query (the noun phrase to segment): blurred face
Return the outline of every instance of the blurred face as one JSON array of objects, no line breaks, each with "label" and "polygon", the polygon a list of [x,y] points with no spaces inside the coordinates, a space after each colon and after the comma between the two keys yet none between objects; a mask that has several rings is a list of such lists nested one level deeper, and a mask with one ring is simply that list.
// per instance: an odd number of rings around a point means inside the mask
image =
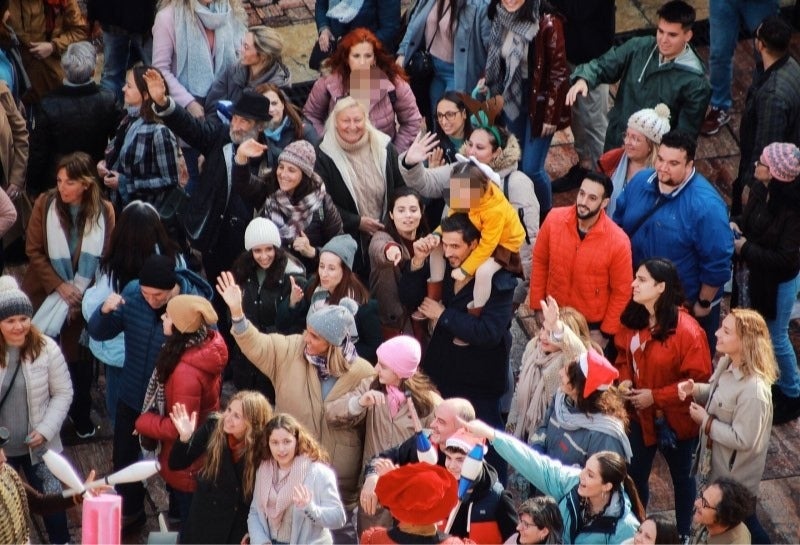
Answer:
[{"label": "blurred face", "polygon": [[480,184],[474,184],[469,176],[467,175],[461,177],[451,177],[449,187],[449,204],[452,209],[459,210],[468,210],[476,206],[479,202],[482,196],[483,190]]},{"label": "blurred face", "polygon": [[348,58],[348,64],[351,71],[357,71],[366,70],[375,64],[375,58],[374,49],[371,43],[367,42],[363,42],[353,46],[350,50]]},{"label": "blurred face", "polygon": [[519,534],[519,544],[534,544],[543,543],[549,533],[549,529],[545,528],[539,528],[528,514],[524,513],[519,515],[519,521],[516,528]]},{"label": "blurred face", "polygon": [[140,291],[143,297],[152,309],[158,309],[165,307],[172,295],[173,290],[160,289],[146,286],[140,286]]},{"label": "blurred face", "polygon": [[673,59],[683,52],[692,35],[691,29],[684,30],[680,23],[673,23],[660,19],[658,24],[657,35],[657,42],[659,53],[668,60]]},{"label": "blurred face", "polygon": [[453,269],[460,267],[477,245],[479,241],[475,240],[468,244],[464,241],[462,233],[459,230],[454,232],[443,232],[441,243],[445,258]]},{"label": "blurred face", "polygon": [[269,438],[269,446],[272,456],[281,468],[286,468],[290,467],[295,456],[297,447],[297,440],[294,435],[279,427],[271,432]]},{"label": "blurred face", "polygon": [[274,261],[276,253],[274,245],[271,245],[264,244],[255,246],[251,249],[253,257],[256,262],[261,269],[268,269]]},{"label": "blurred face", "polygon": [[488,164],[503,151],[498,147],[496,150],[493,150],[489,133],[483,129],[474,129],[467,142],[466,151],[468,156],[474,157],[483,163]]},{"label": "blurred face", "polygon": [[628,157],[635,161],[643,161],[647,159],[651,152],[651,144],[649,141],[643,134],[636,130],[629,127],[626,131],[623,138],[624,150]]},{"label": "blurred face", "polygon": [[342,140],[349,144],[354,144],[360,141],[363,137],[366,131],[366,120],[362,108],[354,105],[339,112],[336,118],[335,125],[337,133]]},{"label": "blurred face", "polygon": [[57,173],[57,185],[59,196],[64,204],[71,205],[77,205],[82,203],[84,193],[88,188],[88,183],[82,181],[70,179],[67,174],[66,169],[62,168]]},{"label": "blurred face", "polygon": [[319,259],[318,275],[319,275],[320,286],[331,293],[339,284],[343,277],[343,267],[341,259],[331,252],[322,252]]},{"label": "blurred face", "polygon": [[254,44],[254,38],[253,33],[247,32],[244,37],[240,53],[240,60],[241,64],[248,67],[258,65],[262,60]]},{"label": "blurred face", "polygon": [[396,198],[392,211],[388,213],[394,223],[395,227],[400,235],[408,239],[413,239],[422,218],[422,210],[419,202],[415,196],[411,195],[407,196]]},{"label": "blurred face", "polygon": [[567,364],[561,366],[559,370],[560,388],[565,395],[569,397],[574,401],[577,400],[577,390],[572,384],[569,378],[567,371]]},{"label": "blurred face", "polygon": [[465,124],[467,117],[466,111],[461,111],[455,103],[445,99],[439,101],[436,114],[437,121],[442,130],[447,136],[457,138],[463,138]]},{"label": "blurred face", "polygon": [[634,545],[655,545],[656,542],[657,532],[656,524],[651,519],[647,519],[641,523],[634,536],[634,540],[633,541]]},{"label": "blurred face", "polygon": [[742,350],[742,344],[736,329],[736,322],[734,316],[730,314],[722,321],[720,328],[715,333],[717,341],[716,346],[716,350],[731,357],[733,361],[739,363]]},{"label": "blurred face", "polygon": [[444,447],[446,440],[456,432],[458,428],[458,422],[456,417],[456,413],[452,406],[445,401],[434,409],[434,418],[430,425],[432,432],[430,436],[430,441],[435,444]]},{"label": "blurred face", "polygon": [[27,335],[31,327],[31,318],[24,315],[15,315],[0,321],[0,334],[2,334],[4,341],[8,346],[19,347],[23,346]]},{"label": "blurred face", "polygon": [[143,97],[136,86],[133,73],[129,71],[126,78],[126,82],[123,87],[123,97],[125,105],[134,107],[142,105]]},{"label": "blurred face", "polygon": [[281,123],[284,117],[285,107],[278,94],[273,91],[267,91],[264,95],[269,102],[269,108],[268,112],[272,123],[277,124]]},{"label": "blurred face", "polygon": [[659,148],[656,159],[655,166],[659,183],[669,188],[673,188],[677,187],[687,179],[693,167],[693,161],[688,160],[686,151],[681,149],[668,147],[662,144]]},{"label": "blurred face", "polygon": [[171,336],[173,333],[173,322],[171,318],[167,312],[164,312],[161,317],[163,332],[165,336]]},{"label": "blurred face", "polygon": [[445,467],[456,480],[460,479],[461,472],[464,461],[468,455],[460,451],[447,449],[445,451]]},{"label": "blurred face", "polygon": [[665,289],[665,283],[655,281],[645,266],[640,266],[635,275],[632,285],[632,297],[635,302],[647,306],[654,306],[657,301]]},{"label": "blurred face", "polygon": [[276,171],[276,176],[279,187],[282,191],[291,195],[293,192],[301,182],[303,173],[301,169],[295,165],[286,161],[279,161]]},{"label": "blurred face", "polygon": [[255,120],[233,114],[231,121],[229,132],[231,141],[235,144],[240,144],[246,140],[252,138],[254,139],[258,137],[258,131],[256,128],[257,123]]},{"label": "blurred face", "polygon": [[594,498],[598,497],[605,492],[610,492],[612,488],[612,483],[603,483],[600,471],[600,465],[595,454],[588,459],[584,468],[581,472],[578,489],[579,496],[586,498]]},{"label": "blurred face", "polygon": [[720,503],[722,494],[720,488],[716,485],[711,485],[699,493],[694,503],[693,524],[698,525],[711,526],[716,523],[716,506]]},{"label": "blurred face", "polygon": [[321,356],[325,355],[331,345],[310,326],[307,326],[304,335],[304,340],[306,347],[306,351],[309,355],[316,356]]},{"label": "blurred face", "polygon": [[604,189],[603,185],[591,180],[587,179],[582,182],[578,193],[576,205],[578,218],[582,220],[588,220],[598,215],[601,209],[604,209],[608,204],[610,199],[604,197]]},{"label": "blurred face", "polygon": [[240,400],[233,400],[228,405],[223,416],[223,431],[232,436],[238,441],[244,439],[247,429],[247,422],[243,414],[243,407]]},{"label": "blurred face", "polygon": [[378,377],[380,383],[386,385],[392,386],[399,387],[401,380],[400,378],[391,368],[384,364],[379,360],[375,367]]}]

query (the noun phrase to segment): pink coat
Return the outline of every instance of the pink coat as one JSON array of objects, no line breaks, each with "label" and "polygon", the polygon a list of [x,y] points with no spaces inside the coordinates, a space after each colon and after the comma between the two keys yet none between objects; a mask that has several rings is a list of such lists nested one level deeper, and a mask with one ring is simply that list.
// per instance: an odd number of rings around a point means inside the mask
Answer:
[{"label": "pink coat", "polygon": [[[423,119],[418,109],[415,97],[410,86],[406,81],[399,78],[393,83],[385,76],[380,82],[380,93],[370,101],[369,119],[375,127],[392,138],[392,142],[399,153],[405,152],[417,136]],[[344,87],[340,74],[331,74],[316,81],[304,106],[304,115],[313,125],[320,137],[324,136],[326,120],[338,99],[350,93]]]}]

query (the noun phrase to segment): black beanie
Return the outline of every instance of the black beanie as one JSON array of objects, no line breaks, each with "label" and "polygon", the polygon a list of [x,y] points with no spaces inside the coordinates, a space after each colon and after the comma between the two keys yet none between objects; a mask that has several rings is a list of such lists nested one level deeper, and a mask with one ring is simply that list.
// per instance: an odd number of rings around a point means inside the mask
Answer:
[{"label": "black beanie", "polygon": [[177,276],[175,270],[175,259],[164,255],[154,254],[146,259],[141,269],[139,277],[140,285],[153,288],[165,290],[174,288],[177,283]]}]

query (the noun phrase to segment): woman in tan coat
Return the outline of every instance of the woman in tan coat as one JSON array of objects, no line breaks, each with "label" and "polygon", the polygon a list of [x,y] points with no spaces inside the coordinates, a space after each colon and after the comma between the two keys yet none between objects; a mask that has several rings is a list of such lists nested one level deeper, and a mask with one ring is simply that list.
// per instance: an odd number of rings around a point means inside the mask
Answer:
[{"label": "woman in tan coat", "polygon": [[29,135],[24,118],[17,107],[10,89],[4,81],[0,80],[0,127],[0,165],[2,165],[2,177],[0,183],[13,201],[24,189],[26,177],[27,164],[29,153]]},{"label": "woman in tan coat", "polygon": [[354,328],[355,302],[345,297],[336,305],[329,305],[308,316],[306,330],[303,335],[262,334],[246,319],[243,312],[241,290],[230,272],[223,272],[218,279],[217,290],[231,310],[232,334],[243,354],[272,381],[276,392],[276,408],[293,416],[314,436],[329,453],[338,481],[340,495],[348,513],[352,511],[358,499],[358,487],[363,451],[364,427],[334,428],[329,425],[325,417],[326,406],[357,388],[363,379],[374,376],[375,372],[371,365],[357,354],[348,333]]},{"label": "woman in tan coat", "polygon": [[79,438],[88,438],[95,434],[95,426],[90,419],[92,367],[83,357],[84,353],[79,344],[79,337],[86,324],[80,311],[83,294],[95,277],[100,258],[106,253],[115,222],[113,206],[101,198],[93,159],[85,152],[76,152],[63,157],[57,164],[57,187],[39,196],[35,203],[27,231],[26,248],[29,264],[22,282],[23,291],[29,295],[36,311],[32,321],[46,335],[59,338],[60,345],[68,364],[75,394],[69,414]]},{"label": "woman in tan coat", "polygon": [[25,104],[35,104],[46,94],[62,84],[64,74],[60,64],[60,58],[70,44],[88,39],[88,27],[76,0],[11,0],[9,4],[10,17],[9,24],[19,38],[22,61],[30,80],[31,89],[22,99]]}]

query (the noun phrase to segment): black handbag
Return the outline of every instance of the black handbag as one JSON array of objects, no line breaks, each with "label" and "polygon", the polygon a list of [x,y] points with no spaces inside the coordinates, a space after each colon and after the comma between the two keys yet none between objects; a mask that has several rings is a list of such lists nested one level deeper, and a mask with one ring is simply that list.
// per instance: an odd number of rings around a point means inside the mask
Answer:
[{"label": "black handbag", "polygon": [[330,43],[328,52],[322,52],[318,39],[315,43],[309,58],[308,64],[310,69],[319,71],[323,62],[334,52],[338,44],[338,38],[333,38]]},{"label": "black handbag", "polygon": [[[438,23],[436,29],[426,47],[420,47],[411,55],[406,64],[405,71],[412,80],[420,81],[428,81],[433,77],[434,73],[433,58],[430,52],[430,48],[435,38],[439,31]],[[448,3],[445,13],[451,8]]]}]

